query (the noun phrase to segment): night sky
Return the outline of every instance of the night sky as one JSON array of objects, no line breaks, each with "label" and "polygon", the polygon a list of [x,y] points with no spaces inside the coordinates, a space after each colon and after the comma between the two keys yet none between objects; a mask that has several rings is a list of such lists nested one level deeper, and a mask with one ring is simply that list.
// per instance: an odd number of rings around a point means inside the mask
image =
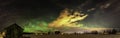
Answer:
[{"label": "night sky", "polygon": [[84,13],[90,15],[83,21],[81,22],[83,23],[87,26],[90,27],[88,26],[99,27],[114,28],[120,28],[120,12],[119,14],[120,10],[120,2],[119,2],[120,0],[0,0],[0,30],[1,30],[6,27],[7,27],[12,24],[15,23],[16,23],[22,27],[26,26],[30,26],[27,24],[30,22],[35,25],[37,22],[41,22],[41,21],[47,24],[48,23],[49,23],[56,19],[59,15],[60,11],[61,11],[66,8],[73,9],[73,10],[78,9]]}]

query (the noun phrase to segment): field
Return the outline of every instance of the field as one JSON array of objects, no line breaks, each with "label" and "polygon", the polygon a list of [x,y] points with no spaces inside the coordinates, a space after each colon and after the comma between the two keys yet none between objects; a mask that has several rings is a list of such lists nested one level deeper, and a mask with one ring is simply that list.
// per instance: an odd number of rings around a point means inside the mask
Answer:
[{"label": "field", "polygon": [[27,37],[25,38],[120,38],[120,35],[106,35],[94,34],[81,34],[79,35],[75,34],[77,35],[73,34],[68,34],[66,35],[27,35]]}]

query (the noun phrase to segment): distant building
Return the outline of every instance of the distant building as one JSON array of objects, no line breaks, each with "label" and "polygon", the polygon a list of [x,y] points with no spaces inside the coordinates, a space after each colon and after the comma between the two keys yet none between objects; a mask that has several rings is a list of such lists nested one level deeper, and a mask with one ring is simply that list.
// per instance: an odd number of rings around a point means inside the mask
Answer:
[{"label": "distant building", "polygon": [[6,35],[5,38],[21,38],[23,31],[23,30],[19,25],[15,24],[11,25],[9,27],[5,28]]}]

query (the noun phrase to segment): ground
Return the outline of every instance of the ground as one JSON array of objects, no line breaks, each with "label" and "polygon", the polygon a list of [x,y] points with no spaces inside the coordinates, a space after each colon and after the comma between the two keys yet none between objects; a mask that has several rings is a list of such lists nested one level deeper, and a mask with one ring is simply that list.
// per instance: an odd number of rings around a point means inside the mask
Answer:
[{"label": "ground", "polygon": [[65,35],[31,35],[30,34],[31,38],[120,38],[120,35],[106,35],[94,34],[83,34],[77,35],[73,34],[67,35],[69,34]]}]

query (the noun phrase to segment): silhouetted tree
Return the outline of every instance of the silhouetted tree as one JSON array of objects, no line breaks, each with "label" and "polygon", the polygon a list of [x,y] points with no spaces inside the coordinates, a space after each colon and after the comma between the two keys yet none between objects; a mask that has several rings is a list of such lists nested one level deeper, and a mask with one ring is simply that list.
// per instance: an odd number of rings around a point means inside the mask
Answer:
[{"label": "silhouetted tree", "polygon": [[75,31],[74,34],[77,34]]},{"label": "silhouetted tree", "polygon": [[98,32],[97,31],[93,31],[90,33],[94,34],[98,34]]},{"label": "silhouetted tree", "polygon": [[48,34],[52,34],[51,33],[49,30]]},{"label": "silhouetted tree", "polygon": [[117,32],[117,30],[113,29],[111,30],[107,30],[103,32],[105,33],[112,34],[116,34]]},{"label": "silhouetted tree", "polygon": [[116,34],[118,32],[114,29],[112,29],[110,33],[111,34]]},{"label": "silhouetted tree", "polygon": [[62,32],[58,31],[55,31],[55,34],[60,34]]}]

